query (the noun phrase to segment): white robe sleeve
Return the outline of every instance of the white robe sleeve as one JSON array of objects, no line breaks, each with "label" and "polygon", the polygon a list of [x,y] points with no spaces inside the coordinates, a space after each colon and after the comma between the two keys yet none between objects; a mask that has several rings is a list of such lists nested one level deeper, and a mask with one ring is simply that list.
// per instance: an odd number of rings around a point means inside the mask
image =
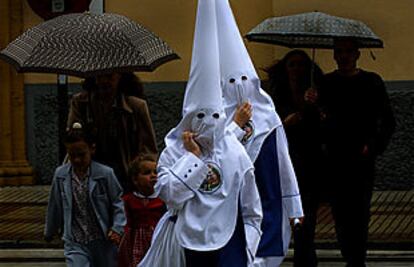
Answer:
[{"label": "white robe sleeve", "polygon": [[155,186],[155,189],[161,199],[165,201],[168,206],[174,209],[181,209],[182,205],[188,200],[195,196],[195,192],[201,185],[209,170],[206,164],[193,154],[189,152],[187,152],[170,167],[168,167],[160,162],[158,173],[158,180]]},{"label": "white robe sleeve", "polygon": [[246,133],[238,124],[233,121],[231,121],[231,123],[227,126],[227,130],[233,133],[239,141],[241,141],[245,135]]},{"label": "white robe sleeve", "polygon": [[246,248],[249,262],[252,263],[256,254],[259,245],[261,234],[261,224],[263,216],[260,198],[258,190],[256,184],[253,169],[249,169],[244,176],[244,177],[240,194],[240,202],[241,212],[243,220],[246,239]]},{"label": "white robe sleeve", "polygon": [[278,156],[280,177],[281,179],[281,187],[282,195],[283,207],[286,213],[289,218],[296,218],[303,217],[303,213],[300,195],[297,182],[296,177],[292,163],[289,154],[287,141],[284,129],[282,126],[276,128],[276,137]]}]

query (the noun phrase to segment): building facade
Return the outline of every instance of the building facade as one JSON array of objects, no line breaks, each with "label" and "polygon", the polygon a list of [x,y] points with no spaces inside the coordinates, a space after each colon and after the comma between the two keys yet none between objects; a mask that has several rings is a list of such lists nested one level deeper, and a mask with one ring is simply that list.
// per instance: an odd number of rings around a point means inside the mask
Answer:
[{"label": "building facade", "polygon": [[[412,44],[414,40],[414,17],[410,14],[414,7],[414,2],[410,0],[389,1],[385,0],[367,0],[362,3],[357,0],[342,1],[306,0],[230,0],[242,34],[245,34],[256,25],[268,17],[294,14],[316,10],[334,15],[352,18],[364,21],[384,40],[385,49],[363,50],[359,63],[361,67],[379,73],[385,80],[395,108],[398,125],[397,132],[388,152],[384,156],[379,165],[382,174],[390,179],[394,176],[404,176],[414,172],[408,161],[412,160],[413,142],[410,138],[413,123],[414,73],[414,48]],[[48,74],[17,74],[14,69],[4,62],[0,60],[0,185],[41,184],[48,183],[58,162],[56,75]],[[152,30],[164,40],[180,55],[181,59],[167,63],[151,73],[138,74],[144,82],[153,121],[156,129],[159,146],[163,145],[162,140],[167,131],[176,124],[180,116],[181,102],[189,72],[196,8],[196,1],[180,0],[163,1],[105,0],[105,11],[117,13],[127,16]],[[0,50],[25,30],[44,21],[30,8],[26,0],[0,0]],[[250,54],[262,78],[267,78],[262,70],[284,55],[289,49],[265,44],[247,43]],[[316,62],[327,72],[335,68],[331,50],[316,50]],[[80,79],[70,77],[69,92],[73,93],[80,89]],[[376,60],[370,54],[375,54]]]}]

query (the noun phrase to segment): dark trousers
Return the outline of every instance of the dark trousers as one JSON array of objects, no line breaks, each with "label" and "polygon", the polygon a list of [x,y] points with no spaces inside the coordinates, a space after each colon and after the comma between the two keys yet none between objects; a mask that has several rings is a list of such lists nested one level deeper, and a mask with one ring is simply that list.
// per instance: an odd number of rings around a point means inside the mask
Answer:
[{"label": "dark trousers", "polygon": [[315,231],[317,219],[317,212],[321,202],[326,202],[326,183],[326,171],[323,166],[324,158],[320,153],[316,153],[299,157],[297,156],[292,158],[294,164],[301,196],[302,206],[304,214],[304,220],[302,225],[298,226],[293,229],[294,247],[294,256],[293,261],[295,267],[316,267],[318,263],[314,241]]},{"label": "dark trousers", "polygon": [[348,267],[365,267],[368,236],[368,229],[370,218],[370,212],[374,175],[374,163],[373,159],[359,159],[352,162],[345,168],[340,169],[336,168],[336,184],[332,186],[332,193],[329,199],[335,224],[336,233],[342,255]]},{"label": "dark trousers", "polygon": [[314,241],[316,221],[317,217],[317,210],[319,206],[319,200],[318,196],[310,196],[302,195],[302,205],[305,216],[304,219],[303,224],[294,229],[293,233],[294,237],[294,267],[317,267],[317,258],[316,254]]},{"label": "dark trousers", "polygon": [[219,250],[209,251],[197,251],[186,249],[185,250],[186,267],[218,267],[219,259]]},{"label": "dark trousers", "polygon": [[[336,233],[342,256],[347,264],[346,267],[365,267],[368,233],[368,229],[370,217],[370,206],[373,188],[374,167],[374,163],[372,159],[364,160],[352,160],[345,158],[338,160],[328,160],[327,175],[326,180],[319,186],[321,190],[308,192],[302,195],[302,203],[305,216],[303,225],[294,231],[294,267],[315,267],[318,265],[314,242],[315,228],[316,224],[318,207],[321,202],[328,202],[331,207],[332,213],[334,220]],[[349,163],[344,165],[344,162]]]},{"label": "dark trousers", "polygon": [[368,233],[368,228],[370,216],[370,204],[372,193],[371,191],[356,190],[349,194],[340,193],[332,200],[331,204],[332,212],[335,222],[336,235],[339,243],[342,255],[346,262],[348,267],[365,267]]},{"label": "dark trousers", "polygon": [[106,267],[110,267],[117,266],[117,247],[111,242],[107,240],[97,240],[85,245],[69,241],[65,241],[64,248],[64,252],[66,263],[68,267],[93,266]]}]

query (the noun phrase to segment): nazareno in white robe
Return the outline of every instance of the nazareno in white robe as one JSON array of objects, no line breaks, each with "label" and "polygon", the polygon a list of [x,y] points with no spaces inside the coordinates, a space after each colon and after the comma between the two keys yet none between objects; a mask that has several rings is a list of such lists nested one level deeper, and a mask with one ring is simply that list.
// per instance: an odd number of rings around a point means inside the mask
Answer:
[{"label": "nazareno in white robe", "polygon": [[[206,251],[219,249],[223,247],[231,237],[235,228],[239,207],[243,221],[246,240],[246,250],[251,265],[260,240],[261,232],[260,228],[262,216],[261,204],[254,177],[253,166],[243,147],[232,132],[227,132],[216,145],[217,152],[213,156],[201,159],[181,147],[174,146],[168,147],[161,154],[158,165],[158,179],[155,190],[166,203],[169,211],[160,221],[155,231],[151,247],[148,253],[139,266],[162,266],[157,264],[168,262],[171,267],[184,267],[182,251],[176,246],[198,251]],[[220,184],[211,189],[201,189],[210,171],[206,164],[211,164],[219,176]],[[159,245],[168,241],[167,251],[163,251],[161,255],[156,253],[157,249],[154,245]],[[175,223],[167,218],[176,215]],[[170,239],[166,240],[164,235],[169,235]]]},{"label": "nazareno in white robe", "polygon": [[[173,238],[170,244],[197,251],[207,251],[219,249],[226,245],[234,232],[238,213],[242,215],[246,244],[246,249],[251,265],[257,249],[261,234],[262,211],[259,194],[256,186],[252,162],[243,147],[232,132],[225,131],[225,115],[222,103],[222,93],[220,85],[220,69],[219,65],[215,1],[209,0],[199,0],[190,76],[184,99],[183,110],[183,117],[180,123],[168,133],[165,139],[166,147],[160,156],[158,164],[158,180],[155,186],[155,190],[166,203],[169,210],[168,214],[177,215],[173,228],[170,223],[157,226],[152,244],[161,243],[156,241],[163,238],[161,234],[164,229]],[[198,118],[207,124],[216,119],[210,150],[203,150],[203,155],[199,158],[185,149],[181,137],[183,132],[189,130],[194,131],[194,123]],[[140,266],[160,266],[159,262],[166,262],[174,256],[167,253],[172,250],[167,248],[158,257],[147,260],[156,248],[152,247]],[[202,136],[205,132],[200,128],[197,136]],[[202,118],[197,115],[201,113],[205,114]],[[182,255],[178,248],[175,253]],[[164,217],[162,222],[167,222]]]},{"label": "nazareno in white robe", "polygon": [[[234,133],[243,144],[247,152],[257,169],[261,168],[262,177],[256,176],[256,181],[262,185],[259,189],[262,200],[264,217],[263,222],[271,231],[276,227],[280,228],[278,235],[271,240],[267,240],[267,231],[262,226],[263,234],[256,261],[258,266],[278,266],[286,253],[289,245],[291,233],[289,218],[303,217],[303,212],[295,173],[290,159],[286,137],[281,121],[275,110],[272,100],[261,88],[260,81],[240,34],[229,4],[228,0],[216,0],[218,34],[221,74],[221,83],[223,90],[224,107],[227,118],[227,130]],[[253,106],[253,115],[246,128],[248,130],[248,134],[233,122],[234,115],[238,106],[247,101]],[[277,187],[271,192],[265,187],[272,185]],[[277,166],[270,169],[271,173],[267,172],[266,167]],[[269,158],[264,154],[269,152]],[[268,243],[262,246],[263,241]],[[282,209],[278,211],[275,207]]]}]

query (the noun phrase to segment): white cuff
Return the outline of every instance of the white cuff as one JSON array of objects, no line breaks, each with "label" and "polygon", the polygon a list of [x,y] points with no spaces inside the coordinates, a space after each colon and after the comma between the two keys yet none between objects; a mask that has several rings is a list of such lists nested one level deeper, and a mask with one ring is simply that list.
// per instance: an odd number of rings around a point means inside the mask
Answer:
[{"label": "white cuff", "polygon": [[255,256],[258,249],[259,244],[261,235],[262,234],[261,230],[249,224],[244,224],[245,235],[246,241],[246,249],[248,260],[249,263],[253,263],[254,261]]},{"label": "white cuff", "polygon": [[301,200],[300,195],[296,195],[294,196],[290,196],[282,197],[283,201],[283,206],[288,217],[291,218],[299,218],[304,216],[302,208]]},{"label": "white cuff", "polygon": [[201,185],[204,180],[207,176],[209,169],[206,164],[191,152],[186,152],[172,167],[170,170],[179,180],[188,186],[191,190],[197,190]]},{"label": "white cuff", "polygon": [[229,131],[233,132],[238,140],[241,141],[243,137],[244,137],[246,133],[238,124],[233,121],[227,126]]}]

